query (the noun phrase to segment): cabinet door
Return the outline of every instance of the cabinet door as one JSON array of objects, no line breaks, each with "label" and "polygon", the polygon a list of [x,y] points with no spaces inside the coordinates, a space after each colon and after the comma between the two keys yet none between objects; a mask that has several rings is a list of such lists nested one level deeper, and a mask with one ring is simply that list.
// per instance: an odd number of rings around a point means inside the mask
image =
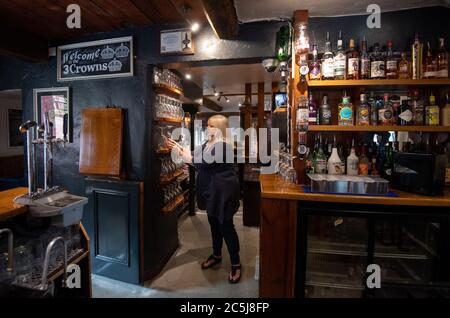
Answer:
[{"label": "cabinet door", "polygon": [[306,258],[305,289],[305,297],[310,298],[359,298],[363,296],[365,273],[367,262],[368,224],[365,218],[341,216],[337,215],[318,215],[312,214],[307,216],[307,234],[306,241],[307,249]]},{"label": "cabinet door", "polygon": [[86,193],[89,199],[84,218],[84,223],[91,238],[92,273],[131,283],[138,284],[140,280],[139,235],[139,225],[141,185],[139,182],[121,181],[110,181],[91,179],[86,179]]}]

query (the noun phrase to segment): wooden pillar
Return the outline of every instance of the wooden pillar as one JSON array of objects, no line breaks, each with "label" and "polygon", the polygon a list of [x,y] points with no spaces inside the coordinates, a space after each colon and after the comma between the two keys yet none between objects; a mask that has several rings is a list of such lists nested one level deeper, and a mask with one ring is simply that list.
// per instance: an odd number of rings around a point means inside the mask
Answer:
[{"label": "wooden pillar", "polygon": [[258,82],[258,107],[258,129],[264,127],[264,118],[265,114],[264,109],[264,98],[265,100],[264,87],[265,87],[264,82],[260,82],[259,84]]},{"label": "wooden pillar", "polygon": [[[245,86],[245,100],[243,109],[244,117],[244,131],[252,126],[252,106],[251,102],[252,96],[252,84],[250,83],[246,83]],[[248,158],[249,156],[249,150],[250,138],[246,137],[245,140],[245,157]]]}]

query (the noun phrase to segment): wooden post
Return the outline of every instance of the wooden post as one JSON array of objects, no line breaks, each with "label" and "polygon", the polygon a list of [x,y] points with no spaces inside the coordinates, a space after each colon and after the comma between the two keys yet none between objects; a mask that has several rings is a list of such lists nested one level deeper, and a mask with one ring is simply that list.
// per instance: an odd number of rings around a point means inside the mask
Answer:
[{"label": "wooden post", "polygon": [[[245,86],[245,100],[243,109],[244,115],[244,131],[252,126],[252,106],[251,102],[252,96],[252,84],[250,83],[246,83]],[[245,157],[248,158],[249,156],[249,148],[250,138],[245,138]]]},{"label": "wooden post", "polygon": [[[292,89],[291,94],[292,99],[291,110],[292,111],[291,116],[292,119],[291,124],[291,153],[298,156],[297,147],[298,149],[298,132],[296,129],[295,121],[298,102],[301,96],[307,96],[308,92],[307,85],[302,85],[299,71],[299,67],[297,63],[294,63],[294,78],[292,82],[291,89]],[[296,169],[298,176],[298,180],[300,184],[304,184],[306,180],[305,169],[305,161],[298,158],[294,160],[294,168]],[[297,31],[299,24],[308,24],[308,10],[298,10],[294,12],[294,30]],[[293,50],[293,58],[295,61],[295,50]]]}]

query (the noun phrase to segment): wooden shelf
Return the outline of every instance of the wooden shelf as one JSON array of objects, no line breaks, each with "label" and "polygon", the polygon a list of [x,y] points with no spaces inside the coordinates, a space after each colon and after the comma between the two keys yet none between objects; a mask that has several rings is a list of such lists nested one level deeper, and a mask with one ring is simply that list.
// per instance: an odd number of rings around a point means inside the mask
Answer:
[{"label": "wooden shelf", "polygon": [[378,80],[374,79],[375,80],[324,80],[308,81],[308,87],[313,88],[340,87],[347,87],[370,86],[450,86],[450,79],[423,79],[419,80],[407,79],[382,79]]},{"label": "wooden shelf", "polygon": [[179,176],[183,174],[183,170],[179,169],[181,170],[178,170],[170,176],[168,177],[162,178],[160,177],[159,181],[159,185],[163,185],[161,186],[167,185],[176,180]]},{"label": "wooden shelf", "polygon": [[334,131],[337,132],[341,131],[354,132],[383,132],[394,131],[417,132],[437,132],[435,133],[444,132],[450,132],[450,126],[355,126],[324,125],[311,125],[308,127],[308,131],[313,132],[330,132]]},{"label": "wooden shelf", "polygon": [[161,211],[165,214],[170,214],[176,210],[181,204],[185,202],[185,195],[188,190],[179,195],[173,200],[164,206]]},{"label": "wooden shelf", "polygon": [[157,118],[159,119],[155,119],[154,121],[160,123],[179,123],[183,122],[183,120],[174,118]]},{"label": "wooden shelf", "polygon": [[166,94],[172,96],[181,97],[183,96],[183,92],[182,91],[178,89],[165,84],[153,84],[153,86],[156,92],[159,93]]}]

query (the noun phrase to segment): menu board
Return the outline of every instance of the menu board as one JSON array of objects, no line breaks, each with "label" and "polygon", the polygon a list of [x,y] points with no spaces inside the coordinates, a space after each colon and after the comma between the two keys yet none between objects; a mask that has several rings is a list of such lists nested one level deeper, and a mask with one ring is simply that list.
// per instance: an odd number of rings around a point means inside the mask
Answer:
[{"label": "menu board", "polygon": [[57,47],[57,78],[59,82],[90,79],[107,78],[122,77],[133,76],[133,41],[132,37],[125,37],[96,41],[86,42],[62,46]]}]

